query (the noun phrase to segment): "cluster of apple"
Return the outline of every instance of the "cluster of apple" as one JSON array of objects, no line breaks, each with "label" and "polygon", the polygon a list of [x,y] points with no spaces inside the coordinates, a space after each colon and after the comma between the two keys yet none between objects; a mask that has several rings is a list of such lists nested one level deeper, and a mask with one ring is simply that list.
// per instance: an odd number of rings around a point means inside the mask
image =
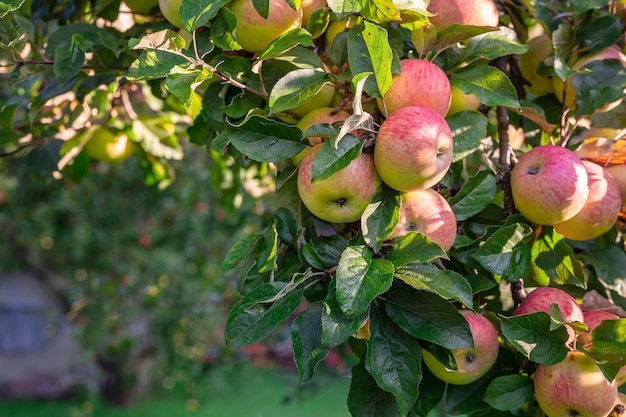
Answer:
[{"label": "cluster of apple", "polygon": [[524,217],[537,224],[554,226],[555,230],[566,238],[574,240],[586,240],[595,238],[603,234],[614,226],[622,207],[622,198],[619,185],[607,169],[595,163],[582,160],[573,152],[563,147],[553,145],[537,146],[522,155],[510,174],[513,199],[517,208]]}]

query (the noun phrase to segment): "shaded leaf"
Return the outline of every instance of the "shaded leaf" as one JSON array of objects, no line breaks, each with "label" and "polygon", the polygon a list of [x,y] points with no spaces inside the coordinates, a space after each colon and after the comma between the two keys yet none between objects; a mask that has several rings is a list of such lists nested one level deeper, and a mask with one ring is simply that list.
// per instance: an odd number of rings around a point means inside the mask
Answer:
[{"label": "shaded leaf", "polygon": [[418,232],[409,232],[402,236],[394,238],[394,246],[387,252],[386,257],[396,268],[400,267],[404,265],[416,262],[428,262],[438,258],[447,258],[445,251],[438,245],[429,238],[423,234]]},{"label": "shaded leaf", "polygon": [[396,401],[392,394],[381,389],[373,377],[366,369],[363,360],[353,367],[350,387],[347,402],[348,408],[352,416],[365,417],[392,417],[398,415],[398,409]]},{"label": "shaded leaf", "polygon": [[295,319],[291,326],[291,335],[294,354],[294,358],[300,377],[300,382],[308,381],[313,377],[315,368],[319,362],[323,360],[329,353],[330,349],[322,345],[321,340],[322,327],[321,325],[322,307],[318,302],[310,306]]},{"label": "shaded leaf", "polygon": [[486,170],[478,172],[475,176],[466,181],[459,192],[450,199],[449,203],[455,215],[456,220],[460,222],[469,218],[479,213],[493,201],[497,191],[495,175]]},{"label": "shaded leaf", "polygon": [[495,409],[503,411],[508,411],[517,409],[522,407],[534,397],[534,391],[533,382],[529,377],[521,375],[506,375],[495,378],[489,385],[486,392],[485,401]]}]

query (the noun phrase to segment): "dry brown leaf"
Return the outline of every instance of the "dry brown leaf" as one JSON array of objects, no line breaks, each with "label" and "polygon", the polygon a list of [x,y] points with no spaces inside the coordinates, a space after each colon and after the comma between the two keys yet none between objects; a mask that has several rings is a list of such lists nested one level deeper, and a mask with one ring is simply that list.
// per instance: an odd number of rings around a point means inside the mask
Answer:
[{"label": "dry brown leaf", "polygon": [[584,140],[580,147],[574,152],[582,159],[588,160],[603,166],[626,164],[626,138],[614,139],[610,139],[599,137],[593,137]]}]

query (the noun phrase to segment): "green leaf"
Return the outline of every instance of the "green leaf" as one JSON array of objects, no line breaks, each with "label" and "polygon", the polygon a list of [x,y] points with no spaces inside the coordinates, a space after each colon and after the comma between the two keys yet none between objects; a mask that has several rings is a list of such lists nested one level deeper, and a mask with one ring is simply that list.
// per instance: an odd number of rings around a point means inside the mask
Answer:
[{"label": "green leaf", "polygon": [[165,79],[165,85],[169,92],[171,93],[186,106],[190,107],[192,99],[196,93],[192,89],[192,85],[211,78],[211,74],[198,69],[191,70],[186,68],[178,67],[174,67]]},{"label": "green leaf", "polygon": [[413,407],[418,397],[418,387],[422,377],[421,368],[421,350],[416,340],[387,318],[381,309],[374,308],[370,314],[370,330],[371,336],[369,340],[365,361],[366,368],[374,378],[379,386],[384,390],[393,393],[396,398],[399,409],[403,416]]},{"label": "green leaf", "polygon": [[419,262],[428,262],[438,258],[447,258],[445,251],[439,246],[422,233],[416,232],[410,232],[402,236],[394,238],[394,244],[385,257],[397,268],[410,263]]},{"label": "green leaf", "polygon": [[322,345],[330,347],[339,345],[345,341],[355,333],[360,328],[365,324],[369,314],[369,309],[359,316],[353,317],[345,317],[336,298],[336,289],[332,287],[323,302],[322,319],[322,336],[321,334]]},{"label": "green leaf", "polygon": [[71,38],[71,42],[58,47],[55,51],[53,69],[59,83],[65,83],[78,75],[81,71],[85,62],[85,52],[88,52],[92,48],[93,44],[87,40],[80,34],[74,34]]},{"label": "green leaf", "polygon": [[604,320],[597,326],[591,330],[590,339],[593,345],[594,350],[602,354],[621,355],[626,356],[626,319],[618,319],[616,320]]},{"label": "green leaf", "polygon": [[391,291],[385,298],[386,311],[390,318],[412,336],[441,346],[448,349],[465,348],[473,346],[473,340],[468,323],[452,304],[438,295],[427,291],[420,291],[409,288],[399,288]]},{"label": "green leaf", "polygon": [[254,251],[260,240],[260,235],[256,235],[252,234],[252,235],[245,236],[237,241],[229,250],[221,266],[220,272],[220,276],[232,269],[245,257],[247,253]]},{"label": "green leaf", "polygon": [[375,297],[385,292],[392,284],[394,267],[389,261],[382,259],[373,259],[369,249],[365,246],[349,246],[342,254],[335,275],[337,295],[336,296],[342,310],[346,316],[351,317],[359,316],[368,309],[371,302]]},{"label": "green leaf", "polygon": [[[391,417],[398,416],[398,409],[396,401],[393,394],[384,391],[380,388],[375,380],[366,369],[363,361],[352,367],[351,383],[347,401],[348,408],[352,416],[365,417]],[[330,3],[334,0],[329,0]]]},{"label": "green leaf", "polygon": [[263,50],[258,59],[259,61],[276,58],[299,45],[306,47],[315,47],[311,34],[306,30],[302,28],[297,28],[283,34],[274,40]]},{"label": "green leaf", "polygon": [[578,117],[582,115],[592,114],[592,113],[608,104],[612,103],[625,96],[624,90],[626,87],[626,69],[621,61],[613,59],[605,59],[592,62],[585,66],[591,72],[575,74],[572,78],[571,82],[576,94],[576,102],[575,115]]},{"label": "green leaf", "polygon": [[472,256],[483,268],[496,275],[500,275],[508,281],[513,282],[524,276],[530,267],[531,253],[531,248],[530,243],[534,237],[532,228],[526,224],[522,223],[512,224],[501,228],[488,238],[484,243]]},{"label": "green leaf", "polygon": [[493,201],[497,191],[495,175],[486,170],[478,172],[475,176],[466,181],[459,192],[455,196],[451,198],[449,202],[452,209],[458,222],[466,220],[479,213]]},{"label": "green leaf", "polygon": [[489,385],[486,392],[485,401],[492,407],[498,410],[505,411],[515,410],[523,407],[528,402],[533,399],[534,393],[533,381],[529,377],[515,374],[502,376],[495,378]]},{"label": "green leaf", "polygon": [[274,215],[274,219],[279,238],[284,242],[288,244],[293,244],[296,240],[296,236],[298,232],[298,226],[297,221],[292,213],[285,207],[280,206],[275,212]]},{"label": "green leaf", "polygon": [[362,5],[362,0],[327,0],[327,4],[333,12],[340,15],[360,12],[360,9]]},{"label": "green leaf", "polygon": [[488,120],[486,116],[481,113],[473,111],[461,111],[450,116],[446,120],[449,125],[453,135],[454,143],[452,162],[456,162],[461,160],[476,151],[479,147],[482,141],[487,135],[487,128]]},{"label": "green leaf", "polygon": [[542,226],[540,234],[532,244],[531,257],[531,273],[534,280],[539,284],[546,287],[552,283],[562,285],[569,284],[573,284],[586,289],[586,283],[584,274],[581,263],[575,256],[572,248],[570,247],[562,236],[555,232],[553,228],[549,226]]},{"label": "green leaf", "polygon": [[466,67],[461,69],[450,76],[451,83],[459,87],[462,91],[476,95],[480,102],[488,106],[503,106],[516,108],[520,106],[515,89],[513,85],[506,74],[494,67],[486,65],[475,65]]},{"label": "green leaf", "polygon": [[271,113],[277,113],[297,107],[308,100],[320,91],[323,86],[330,81],[326,72],[315,69],[307,68],[302,68],[296,70],[290,71],[275,84],[270,93],[269,104]]},{"label": "green leaf", "polygon": [[135,61],[131,64],[126,77],[131,80],[148,80],[162,78],[168,75],[173,68],[178,66],[182,67],[188,64],[188,60],[184,57],[161,50],[151,50],[145,49]]},{"label": "green leaf", "polygon": [[352,72],[355,76],[362,73],[372,73],[374,77],[368,77],[365,86],[365,90],[371,97],[381,97],[391,87],[392,79],[392,70],[393,52],[389,43],[386,30],[376,24],[365,21],[349,29],[348,34],[348,59]]},{"label": "green leaf", "polygon": [[567,356],[567,347],[564,345],[568,338],[568,334],[565,327],[560,327],[555,330],[550,330],[552,321],[549,315],[544,312],[536,312],[536,313],[507,317],[500,315],[500,320],[502,333],[509,343],[530,360],[537,363],[551,365],[561,361]]},{"label": "green leaf", "polygon": [[203,26],[208,26],[209,21],[216,17],[222,7],[229,3],[229,0],[182,0],[180,7],[180,17],[186,30],[193,33],[197,29]]},{"label": "green leaf", "polygon": [[24,2],[26,0],[4,0],[0,2],[0,18],[2,18],[10,12],[14,11],[19,9]]},{"label": "green leaf", "polygon": [[[280,298],[276,298],[284,287],[284,283],[266,283],[256,288],[240,300],[231,310],[226,322],[225,331],[226,343],[233,347],[241,347],[261,340],[267,337],[277,324],[291,315],[301,302],[302,291],[297,288],[284,294]],[[276,300],[270,303],[266,300]]]},{"label": "green leaf", "polygon": [[433,49],[439,53],[449,48],[476,36],[495,30],[489,27],[455,24],[446,28],[437,34],[437,41]]},{"label": "green leaf", "polygon": [[258,254],[257,255],[257,271],[260,273],[275,271],[278,267],[277,263],[278,239],[278,234],[276,228],[276,224],[272,223],[264,232],[261,236]]},{"label": "green leaf", "polygon": [[599,9],[608,6],[610,0],[570,0],[569,5],[570,5],[570,9],[574,14],[575,16],[579,16],[590,10],[595,9]]},{"label": "green leaf", "polygon": [[596,249],[578,255],[585,264],[592,265],[598,277],[610,285],[618,284],[621,280],[626,279],[626,253],[622,247],[615,245]]},{"label": "green leaf", "polygon": [[352,135],[347,135],[337,144],[337,148],[333,147],[331,141],[325,141],[317,153],[311,165],[311,181],[314,183],[321,181],[330,177],[337,172],[345,168],[355,159],[360,156],[364,142],[360,140]]},{"label": "green leaf", "polygon": [[379,23],[379,24],[402,20],[400,12],[392,0],[371,0],[362,2],[362,7],[360,11],[364,18],[375,23]]},{"label": "green leaf", "polygon": [[618,40],[621,34],[621,28],[620,17],[613,15],[604,15],[587,21],[583,21],[576,31],[575,36],[581,50],[592,53],[615,44]]},{"label": "green leaf", "polygon": [[466,48],[464,49],[463,54],[467,62],[473,62],[477,60],[492,60],[499,57],[510,55],[515,55],[524,54],[528,49],[528,45],[520,43],[514,30],[505,26],[500,26],[498,30],[479,35],[469,40]]},{"label": "green leaf", "polygon": [[331,350],[327,347],[322,345],[321,340],[322,329],[321,320],[323,308],[318,302],[311,305],[295,319],[291,326],[291,334],[295,363],[298,370],[301,383],[309,380],[313,377],[315,368],[319,362],[323,360],[328,355]]},{"label": "green leaf", "polygon": [[295,156],[307,146],[299,140],[302,133],[298,127],[284,123],[258,115],[253,115],[241,124],[231,128],[226,129],[225,133],[234,147],[243,154],[256,161],[263,162],[277,162]]},{"label": "green leaf", "polygon": [[369,204],[361,217],[361,228],[365,242],[376,253],[380,251],[383,241],[389,237],[398,221],[401,202],[400,194],[396,191],[388,187],[382,187]]},{"label": "green leaf", "polygon": [[394,276],[403,281],[412,287],[419,290],[425,290],[436,294],[448,300],[454,299],[459,301],[469,308],[473,308],[472,291],[467,281],[459,274],[450,270],[440,270],[436,266],[429,263],[413,263],[401,267],[396,270]]}]

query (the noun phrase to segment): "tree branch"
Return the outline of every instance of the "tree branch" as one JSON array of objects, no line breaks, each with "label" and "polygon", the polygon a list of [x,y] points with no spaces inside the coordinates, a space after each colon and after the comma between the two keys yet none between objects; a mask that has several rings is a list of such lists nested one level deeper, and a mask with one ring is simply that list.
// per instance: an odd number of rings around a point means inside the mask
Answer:
[{"label": "tree branch", "polygon": [[[510,183],[511,159],[508,130],[509,128],[509,122],[508,109],[503,106],[498,106],[496,112],[498,125],[499,147],[499,162],[498,177],[504,193],[504,207],[505,215],[508,216],[515,212],[515,208],[512,195]],[[501,72],[507,73],[508,57],[503,57],[495,60],[495,65]]]}]

